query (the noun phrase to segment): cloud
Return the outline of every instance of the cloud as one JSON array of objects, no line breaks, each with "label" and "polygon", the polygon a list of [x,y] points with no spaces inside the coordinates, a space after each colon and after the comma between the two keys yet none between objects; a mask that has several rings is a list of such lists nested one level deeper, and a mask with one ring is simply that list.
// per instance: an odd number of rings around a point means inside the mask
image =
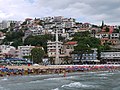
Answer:
[{"label": "cloud", "polygon": [[26,18],[27,17],[33,17],[31,18],[38,17],[54,16],[61,15],[67,17],[73,17],[80,21],[81,22],[87,22],[100,24],[102,20],[105,20],[106,23],[111,24],[119,24],[120,18],[119,19],[120,13],[120,5],[119,7],[120,0],[0,0],[0,19],[9,19],[22,20]]}]

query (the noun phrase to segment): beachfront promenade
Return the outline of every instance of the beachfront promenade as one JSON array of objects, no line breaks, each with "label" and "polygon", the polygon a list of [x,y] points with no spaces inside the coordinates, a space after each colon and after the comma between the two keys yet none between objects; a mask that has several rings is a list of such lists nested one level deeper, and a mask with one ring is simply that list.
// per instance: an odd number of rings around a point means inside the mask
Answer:
[{"label": "beachfront promenade", "polygon": [[45,65],[34,66],[30,65],[32,66],[7,66],[3,67],[3,65],[0,69],[0,76],[9,76],[24,75],[38,75],[53,74],[60,74],[64,73],[63,74],[67,73],[78,72],[91,72],[106,71],[113,71],[111,72],[118,70],[120,70],[120,65],[53,65],[43,66]]}]

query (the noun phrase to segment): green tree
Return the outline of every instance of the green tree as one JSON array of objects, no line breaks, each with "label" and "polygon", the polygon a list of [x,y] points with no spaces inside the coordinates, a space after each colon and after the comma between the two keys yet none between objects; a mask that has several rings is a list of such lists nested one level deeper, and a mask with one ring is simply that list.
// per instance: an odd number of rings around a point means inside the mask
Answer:
[{"label": "green tree", "polygon": [[4,28],[6,29],[0,29],[1,32],[6,33],[8,30],[8,28]]},{"label": "green tree", "polygon": [[16,48],[21,45],[23,45],[22,38],[24,35],[25,34],[21,31],[15,32],[11,31],[6,33],[6,37],[3,41],[4,44],[8,44],[9,46],[10,42],[14,42],[10,45],[17,47]]},{"label": "green tree", "polygon": [[22,46],[23,45],[22,40],[21,38],[14,40],[12,44],[10,45],[15,47],[18,48],[18,46]]},{"label": "green tree", "polygon": [[81,61],[83,54],[87,53],[91,53],[92,52],[91,48],[97,48],[98,50],[98,55],[102,50],[106,50],[109,49],[109,45],[101,45],[101,43],[100,39],[98,39],[94,37],[90,37],[90,33],[86,32],[84,33],[83,31],[82,33],[78,33],[77,35],[77,32],[74,36],[73,41],[77,41],[78,43],[79,44],[75,47],[73,48],[75,49],[74,52],[71,53],[75,53],[79,55],[80,57],[80,62],[78,63],[82,64],[82,61]]},{"label": "green tree", "polygon": [[48,34],[44,35],[36,36],[29,36],[29,37],[25,39],[24,44],[25,45],[39,46],[42,46],[45,50],[46,53],[47,51],[47,41],[49,40],[53,40],[53,36]]},{"label": "green tree", "polygon": [[106,32],[110,32],[108,31],[110,30],[107,26],[105,30]]},{"label": "green tree", "polygon": [[42,50],[42,49],[38,47],[39,48],[33,48],[31,51],[31,56],[34,63],[42,63],[42,58],[43,58],[45,54],[44,50]]},{"label": "green tree", "polygon": [[75,55],[75,53],[79,55],[80,57],[79,65],[80,64],[82,64],[82,60],[83,54],[88,53],[89,53],[91,49],[88,44],[82,43],[77,43],[79,44],[75,47],[75,51],[71,53],[74,53]]},{"label": "green tree", "polygon": [[65,56],[64,58],[64,62],[66,63],[63,64],[72,64],[72,61],[69,56]]}]

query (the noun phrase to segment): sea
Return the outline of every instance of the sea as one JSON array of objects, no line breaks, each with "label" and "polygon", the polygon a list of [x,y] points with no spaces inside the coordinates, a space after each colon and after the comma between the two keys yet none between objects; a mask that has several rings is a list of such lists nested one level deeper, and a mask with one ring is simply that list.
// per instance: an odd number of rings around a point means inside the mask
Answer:
[{"label": "sea", "polygon": [[65,78],[63,74],[41,75],[36,75],[20,76],[14,76],[4,77],[0,77],[0,90],[120,90],[120,71],[116,71],[114,72],[82,72],[72,73],[66,74],[66,76]]}]

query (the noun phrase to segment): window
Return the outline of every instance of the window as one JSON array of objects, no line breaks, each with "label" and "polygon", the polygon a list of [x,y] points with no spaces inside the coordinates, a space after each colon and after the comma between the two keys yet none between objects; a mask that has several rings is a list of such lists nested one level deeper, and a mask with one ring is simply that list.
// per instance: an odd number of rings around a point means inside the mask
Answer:
[{"label": "window", "polygon": [[92,56],[92,54],[88,54],[91,56]]},{"label": "window", "polygon": [[92,60],[92,57],[90,57],[90,60]]},{"label": "window", "polygon": [[77,60],[77,57],[75,57],[75,60]]},{"label": "window", "polygon": [[93,60],[97,59],[95,58],[97,57],[93,57]]}]

